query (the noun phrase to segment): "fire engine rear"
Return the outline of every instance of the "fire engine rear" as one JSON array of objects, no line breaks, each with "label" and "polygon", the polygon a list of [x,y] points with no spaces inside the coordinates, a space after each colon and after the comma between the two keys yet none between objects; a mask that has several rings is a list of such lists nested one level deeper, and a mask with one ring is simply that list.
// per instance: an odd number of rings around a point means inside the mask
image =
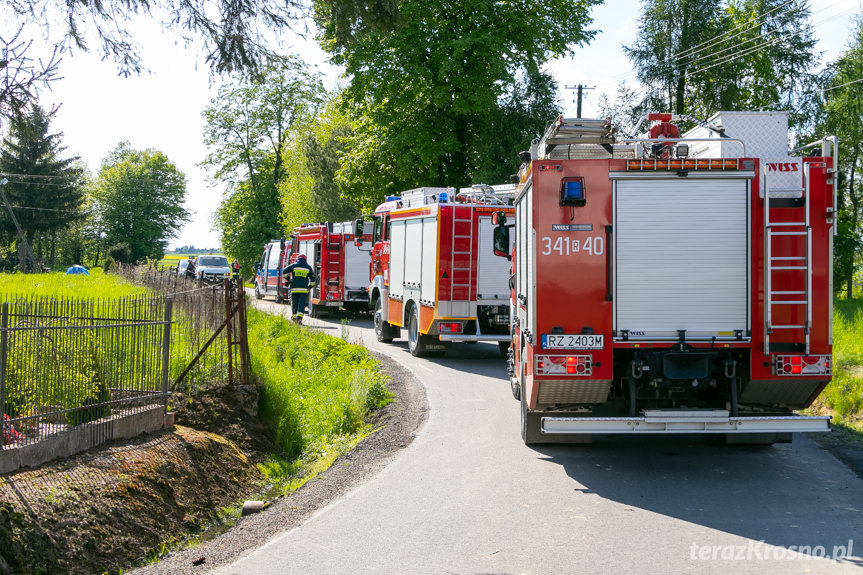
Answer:
[{"label": "fire engine rear", "polygon": [[[805,158],[787,153],[787,117],[781,112],[722,112],[705,122],[651,113],[652,125],[644,138],[617,141],[610,120],[557,119],[531,148],[531,159],[523,164],[515,202],[514,247],[510,253],[510,230],[502,217],[495,231],[495,254],[511,254],[514,274],[512,340],[509,368],[513,395],[521,401],[521,430],[525,443],[584,440],[597,433],[704,433],[739,442],[789,441],[791,432],[829,430],[829,418],[796,416],[793,411],[809,406],[832,377],[832,247],[834,228],[836,141],[831,136],[806,147]],[[684,119],[697,125],[681,137],[676,123]]]},{"label": "fire engine rear", "polygon": [[312,317],[321,317],[337,311],[341,308],[351,312],[362,312],[368,310],[367,282],[369,265],[369,257],[367,252],[362,252],[354,242],[353,222],[338,223],[305,224],[294,229],[291,236],[293,253],[297,255],[301,253],[306,255],[307,262],[314,267],[318,282],[310,293],[308,302],[309,312]]},{"label": "fire engine rear", "polygon": [[[493,217],[496,212],[515,214],[509,203],[515,186],[477,186],[457,191],[453,188],[421,188],[408,191],[381,204],[375,211],[371,255],[372,267],[368,294],[378,341],[388,342],[399,336],[403,327],[408,331],[409,349],[414,356],[444,353],[452,341],[472,342],[485,341],[498,342],[503,353],[509,347],[509,263],[492,255]],[[357,220],[355,234],[360,237],[363,220]]]}]

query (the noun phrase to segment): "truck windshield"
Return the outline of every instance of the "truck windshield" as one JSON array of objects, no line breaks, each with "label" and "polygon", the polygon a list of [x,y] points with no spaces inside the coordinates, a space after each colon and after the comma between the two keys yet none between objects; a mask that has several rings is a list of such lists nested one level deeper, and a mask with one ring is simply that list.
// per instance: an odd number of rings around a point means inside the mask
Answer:
[{"label": "truck windshield", "polygon": [[198,258],[198,266],[221,267],[226,267],[229,265],[226,257],[222,256],[203,256]]},{"label": "truck windshield", "polygon": [[382,222],[383,218],[378,216],[374,216],[374,223],[372,243],[377,243],[383,239],[383,235]]}]

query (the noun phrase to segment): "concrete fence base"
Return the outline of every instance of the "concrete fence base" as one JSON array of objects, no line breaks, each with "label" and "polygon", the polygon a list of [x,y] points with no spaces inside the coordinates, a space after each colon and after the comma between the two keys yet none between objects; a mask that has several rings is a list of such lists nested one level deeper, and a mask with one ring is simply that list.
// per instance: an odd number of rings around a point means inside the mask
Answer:
[{"label": "concrete fence base", "polygon": [[61,433],[42,439],[35,443],[5,446],[0,453],[0,474],[10,473],[24,467],[34,467],[55,459],[70,456],[113,440],[134,437],[140,434],[174,426],[174,413],[165,413],[164,405],[155,405],[133,414],[116,415],[80,425]]}]

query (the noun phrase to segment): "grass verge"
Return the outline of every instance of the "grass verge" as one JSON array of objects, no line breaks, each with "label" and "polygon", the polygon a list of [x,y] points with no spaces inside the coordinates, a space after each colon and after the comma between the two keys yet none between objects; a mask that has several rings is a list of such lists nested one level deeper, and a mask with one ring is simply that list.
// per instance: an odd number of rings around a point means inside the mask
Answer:
[{"label": "grass verge", "polygon": [[300,327],[280,316],[269,315],[250,308],[248,319],[252,374],[261,390],[260,417],[275,429],[278,444],[288,461],[315,459],[325,454],[345,438],[366,430],[367,417],[371,409],[385,405],[392,399],[378,364],[365,348],[311,329]]}]

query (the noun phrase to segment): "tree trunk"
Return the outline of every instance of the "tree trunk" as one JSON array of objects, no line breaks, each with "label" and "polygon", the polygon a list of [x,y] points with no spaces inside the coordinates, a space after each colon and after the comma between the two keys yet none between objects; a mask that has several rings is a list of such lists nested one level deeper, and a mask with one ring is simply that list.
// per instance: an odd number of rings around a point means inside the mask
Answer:
[{"label": "tree trunk", "polygon": [[685,67],[679,69],[677,79],[676,92],[675,113],[679,115],[684,114],[685,110],[684,102],[685,96],[685,86],[686,82],[685,75],[686,70]]}]

